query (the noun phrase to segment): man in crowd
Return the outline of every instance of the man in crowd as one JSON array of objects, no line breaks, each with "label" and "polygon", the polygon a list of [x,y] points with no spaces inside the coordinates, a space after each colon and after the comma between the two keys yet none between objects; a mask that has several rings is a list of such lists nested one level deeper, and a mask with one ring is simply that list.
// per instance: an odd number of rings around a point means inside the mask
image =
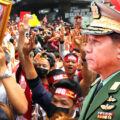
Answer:
[{"label": "man in crowd", "polygon": [[92,6],[93,16],[93,20],[92,22],[84,32],[84,33],[89,34],[89,40],[87,45],[85,49],[86,53],[86,59],[88,63],[88,68],[93,71],[98,72],[96,73],[100,74],[100,79],[97,79],[91,86],[91,88],[84,102],[81,114],[79,120],[88,120],[105,119],[109,120],[110,119],[115,120],[119,120],[120,118],[119,112],[120,104],[120,76],[120,13],[117,11],[102,3],[97,2],[93,2],[91,8]]},{"label": "man in crowd", "polygon": [[[82,39],[78,40],[80,41],[79,44],[79,48],[81,53],[80,53],[74,49],[71,52],[73,53],[70,53],[70,51],[66,51],[64,48],[64,34],[62,30],[61,29],[60,40],[59,52],[63,59],[63,63],[65,71],[70,79],[72,80],[75,77],[76,80],[80,82],[80,85],[82,89],[83,95],[83,97],[85,97],[89,90],[90,84],[91,84],[94,79],[95,81],[96,75],[96,74],[92,72],[89,69],[88,71],[87,63],[85,59],[84,43],[85,45],[87,38],[86,36],[85,38],[83,34]],[[82,68],[81,71],[78,71],[79,67],[77,66],[79,66],[79,62],[81,62],[81,58],[82,59],[82,63],[80,64],[83,64],[84,65],[80,67]]]},{"label": "man in crowd", "polygon": [[[73,80],[77,69],[78,69],[78,56],[73,53],[68,53],[70,54],[67,54],[64,58],[63,64],[66,72],[69,78],[69,79]],[[81,78],[81,72],[79,71],[80,72],[77,80],[75,81],[80,82]]]}]

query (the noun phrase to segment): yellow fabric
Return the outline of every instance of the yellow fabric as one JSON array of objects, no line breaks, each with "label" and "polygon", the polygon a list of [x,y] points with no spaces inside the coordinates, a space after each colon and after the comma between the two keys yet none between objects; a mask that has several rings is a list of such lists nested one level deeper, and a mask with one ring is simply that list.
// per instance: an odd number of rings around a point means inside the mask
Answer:
[{"label": "yellow fabric", "polygon": [[40,25],[40,22],[35,14],[32,14],[33,17],[34,18],[30,20],[29,23],[31,27],[37,27],[35,26]]}]

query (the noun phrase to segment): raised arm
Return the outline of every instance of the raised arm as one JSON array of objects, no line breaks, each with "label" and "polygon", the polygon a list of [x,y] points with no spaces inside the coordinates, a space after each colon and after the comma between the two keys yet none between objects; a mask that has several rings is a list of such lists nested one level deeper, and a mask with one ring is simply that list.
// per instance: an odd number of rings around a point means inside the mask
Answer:
[{"label": "raised arm", "polygon": [[28,40],[25,36],[26,31],[28,31],[29,27],[30,26],[25,24],[27,20],[28,23],[29,21],[29,16],[24,16],[25,21],[26,19],[25,23],[21,23],[19,27],[19,35],[18,46],[18,50],[20,61],[22,65],[22,67],[26,75],[26,78],[29,79],[35,79],[37,76],[37,74],[35,70],[31,59],[29,53],[30,55],[31,50],[33,49],[33,45],[35,37],[35,36],[34,32],[30,38],[30,40]]},{"label": "raised arm", "polygon": [[[31,58],[29,54],[33,47],[33,43],[35,38],[35,34],[33,33],[28,42],[25,42],[25,36],[23,37],[24,36],[19,36],[19,40],[22,40],[20,41],[19,42],[18,47],[23,49],[18,51],[20,54],[19,58],[20,57],[21,57],[20,59],[22,63],[24,71],[26,75],[27,81],[29,86],[32,91],[33,98],[34,102],[35,102],[42,106],[45,111],[49,114],[49,105],[51,104],[51,100],[52,96],[51,93],[48,92],[43,86],[39,78],[38,77],[37,73],[35,69]],[[25,35],[25,28],[23,27],[25,27],[23,23],[21,27],[20,25],[19,33],[21,34],[22,31],[24,34],[22,35]],[[22,54],[20,53],[21,51],[22,53]]]},{"label": "raised arm", "polygon": [[60,56],[61,56],[63,60],[66,54],[67,56],[67,54],[71,52],[70,51],[66,51],[65,48],[64,35],[64,28],[62,27],[60,31],[60,36],[59,49]]},{"label": "raised arm", "polygon": [[82,56],[82,65],[83,63],[82,70],[82,79],[80,83],[80,84],[82,88],[83,93],[83,97],[85,97],[87,94],[89,90],[91,84],[95,79],[97,75],[97,74],[89,70],[88,67],[85,57],[85,53],[84,48],[88,40],[88,39],[87,35],[82,34],[79,40],[79,48],[81,52]]}]

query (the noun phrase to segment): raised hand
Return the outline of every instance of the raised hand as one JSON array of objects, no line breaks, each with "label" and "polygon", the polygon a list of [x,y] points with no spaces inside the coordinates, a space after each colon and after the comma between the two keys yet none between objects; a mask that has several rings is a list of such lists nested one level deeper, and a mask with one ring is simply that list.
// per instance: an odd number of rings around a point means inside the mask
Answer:
[{"label": "raised hand", "polygon": [[24,14],[23,21],[25,29],[28,29],[30,27],[29,22],[30,19],[33,19],[33,16],[29,14],[26,14],[25,16]]},{"label": "raised hand", "polygon": [[60,39],[62,43],[64,40],[64,29],[65,28],[61,27],[60,32]]},{"label": "raised hand", "polygon": [[19,33],[20,35],[23,34],[28,31],[30,27],[29,24],[29,20],[32,19],[32,15],[26,14],[25,16],[24,14],[23,21],[24,22],[20,23],[19,28]]},{"label": "raised hand", "polygon": [[19,35],[22,36],[20,35],[25,35],[25,32],[27,32],[29,28],[27,27],[25,27],[24,23],[20,23],[19,26],[18,31],[19,29]]},{"label": "raised hand", "polygon": [[32,35],[30,37],[29,41],[25,41],[23,46],[23,50],[24,56],[28,56],[33,48],[36,34],[33,32],[32,31]]}]

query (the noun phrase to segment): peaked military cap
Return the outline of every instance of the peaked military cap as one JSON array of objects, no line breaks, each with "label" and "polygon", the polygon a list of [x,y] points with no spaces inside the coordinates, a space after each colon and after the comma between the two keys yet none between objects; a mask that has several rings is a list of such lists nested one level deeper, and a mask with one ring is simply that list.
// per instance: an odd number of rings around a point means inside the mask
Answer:
[{"label": "peaked military cap", "polygon": [[93,16],[93,20],[90,24],[90,25],[82,32],[86,34],[99,35],[104,35],[114,33],[112,32],[120,33],[120,12],[119,12],[111,7],[105,4],[98,2],[92,2],[91,5],[92,12]]}]

